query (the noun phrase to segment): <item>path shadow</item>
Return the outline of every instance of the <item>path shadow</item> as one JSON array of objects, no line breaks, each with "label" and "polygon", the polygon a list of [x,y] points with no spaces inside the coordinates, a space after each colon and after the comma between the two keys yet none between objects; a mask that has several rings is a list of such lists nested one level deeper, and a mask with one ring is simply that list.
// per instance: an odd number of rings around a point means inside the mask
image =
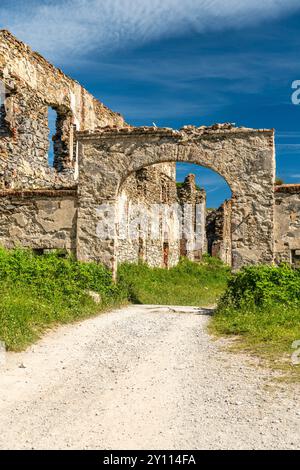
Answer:
[{"label": "path shadow", "polygon": [[215,308],[211,307],[213,308],[209,308],[201,307],[203,308],[199,308],[198,312],[195,313],[195,315],[202,315],[213,316],[215,312]]}]

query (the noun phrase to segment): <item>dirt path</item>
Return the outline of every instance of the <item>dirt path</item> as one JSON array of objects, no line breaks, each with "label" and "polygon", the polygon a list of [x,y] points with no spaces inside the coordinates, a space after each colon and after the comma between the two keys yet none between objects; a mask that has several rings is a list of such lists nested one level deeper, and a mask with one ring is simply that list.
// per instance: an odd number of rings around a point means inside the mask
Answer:
[{"label": "dirt path", "polygon": [[51,449],[57,448],[106,449],[183,449],[300,448],[300,411],[299,388],[283,385],[270,387],[271,372],[256,366],[245,357],[224,352],[222,341],[212,341],[205,331],[209,311],[205,310],[142,306],[131,306],[78,324],[64,327],[50,333],[42,341],[23,354],[8,354],[7,362],[0,372],[0,448]]}]

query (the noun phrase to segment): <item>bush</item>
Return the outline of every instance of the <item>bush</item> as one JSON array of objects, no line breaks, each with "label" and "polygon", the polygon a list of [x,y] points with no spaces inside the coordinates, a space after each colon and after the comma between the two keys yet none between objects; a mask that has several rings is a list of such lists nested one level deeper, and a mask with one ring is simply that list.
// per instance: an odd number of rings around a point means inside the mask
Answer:
[{"label": "bush", "polygon": [[220,308],[227,306],[231,306],[235,308],[240,308],[244,306],[250,307],[252,305],[258,307],[263,307],[272,306],[275,304],[293,305],[300,301],[300,270],[295,270],[287,265],[282,265],[278,267],[277,266],[250,266],[245,268],[240,272],[233,275],[230,280],[226,291],[220,302]]},{"label": "bush", "polygon": [[[104,266],[93,263],[80,263],[71,258],[64,259],[55,253],[39,256],[28,250],[19,249],[8,251],[0,248],[0,340],[4,341],[9,349],[21,349],[40,336],[41,332],[51,324],[69,322],[93,314],[106,307],[121,303],[125,300],[125,293],[117,285],[112,282],[111,274]],[[96,304],[87,291],[94,291],[100,294],[101,304]]]},{"label": "bush", "polygon": [[256,349],[272,352],[290,350],[292,342],[300,338],[300,272],[284,264],[278,267],[270,266],[258,266],[246,267],[238,273],[233,275],[229,281],[227,289],[219,302],[216,313],[212,320],[212,330],[222,334],[242,335],[248,344],[255,345]]}]

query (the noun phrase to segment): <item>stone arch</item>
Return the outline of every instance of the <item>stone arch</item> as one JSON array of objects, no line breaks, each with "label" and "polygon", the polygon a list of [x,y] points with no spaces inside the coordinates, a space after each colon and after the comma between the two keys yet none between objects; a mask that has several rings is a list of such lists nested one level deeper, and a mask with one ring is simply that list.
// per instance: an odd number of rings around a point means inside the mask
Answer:
[{"label": "stone arch", "polygon": [[272,263],[274,255],[273,217],[275,169],[274,130],[259,130],[233,127],[229,125],[216,125],[211,127],[203,127],[197,128],[189,126],[177,131],[171,129],[141,128],[107,129],[95,134],[82,133],[78,135],[80,152],[79,167],[78,258],[84,260],[90,259],[103,262],[114,269],[117,261],[115,253],[114,230],[111,226],[111,235],[105,240],[97,237],[97,228],[106,222],[100,209],[105,204],[109,205],[109,210],[113,215],[114,206],[120,187],[130,174],[150,165],[166,162],[185,162],[194,163],[214,170],[226,180],[233,194],[232,213],[232,250],[233,268],[237,269],[246,264]]},{"label": "stone arch", "polygon": [[160,163],[175,163],[179,162],[188,163],[194,164],[211,170],[218,174],[219,176],[223,178],[231,189],[231,185],[228,180],[230,179],[223,174],[211,165],[206,160],[201,163],[199,162],[203,159],[196,159],[188,158],[188,160],[184,159],[180,159],[180,156],[176,159],[170,159],[166,157],[159,160],[149,164],[141,166],[139,165],[132,165],[132,167],[127,168],[123,175],[119,181],[119,185],[116,189],[116,195],[120,192],[122,187],[126,181],[128,177],[140,170],[144,168],[147,168]]}]

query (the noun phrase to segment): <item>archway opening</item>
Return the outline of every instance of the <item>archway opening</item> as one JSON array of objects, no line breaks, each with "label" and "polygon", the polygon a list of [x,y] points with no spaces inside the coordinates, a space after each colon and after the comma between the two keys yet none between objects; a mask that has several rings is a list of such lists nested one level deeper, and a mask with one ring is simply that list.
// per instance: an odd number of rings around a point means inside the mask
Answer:
[{"label": "archway opening", "polygon": [[102,209],[108,204],[112,209],[112,220],[116,222],[115,212],[119,191],[129,176],[147,166],[181,162],[197,164],[212,169],[224,177],[232,190],[232,221],[231,225],[232,245],[232,269],[237,270],[246,265],[263,263],[270,264],[274,262],[274,192],[275,170],[274,131],[243,128],[235,128],[230,124],[218,124],[210,127],[202,126],[198,128],[189,125],[177,131],[167,128],[141,128],[105,129],[93,134],[84,132],[78,134],[79,141],[80,183],[83,190],[79,192],[77,255],[80,260],[94,260],[103,263],[115,272],[119,261],[115,223],[109,225],[113,230],[103,230],[107,225]]},{"label": "archway opening", "polygon": [[200,262],[206,253],[219,258],[227,264],[231,266],[231,189],[224,179],[214,171],[195,164],[185,163],[166,162],[146,166],[131,174],[124,180],[119,190],[117,201],[117,256],[118,262],[144,262],[151,266],[168,268],[176,265],[181,257],[185,257],[193,261]]},{"label": "archway opening", "polygon": [[[226,264],[231,266],[232,262],[232,241],[231,237],[232,233],[231,215],[232,204],[231,200],[232,194],[230,187],[224,178],[216,172],[210,169],[195,164],[178,162],[176,165],[176,179],[177,191],[179,200],[189,198],[192,202],[196,197],[196,201],[203,200],[203,213],[200,223],[204,234],[201,250],[199,254],[201,260],[201,254],[207,253],[211,256],[219,258]],[[193,260],[200,259],[196,252]],[[180,255],[185,256],[186,252],[182,251]],[[185,245],[184,240],[182,240],[183,251]],[[194,243],[197,245],[197,235]]]}]

